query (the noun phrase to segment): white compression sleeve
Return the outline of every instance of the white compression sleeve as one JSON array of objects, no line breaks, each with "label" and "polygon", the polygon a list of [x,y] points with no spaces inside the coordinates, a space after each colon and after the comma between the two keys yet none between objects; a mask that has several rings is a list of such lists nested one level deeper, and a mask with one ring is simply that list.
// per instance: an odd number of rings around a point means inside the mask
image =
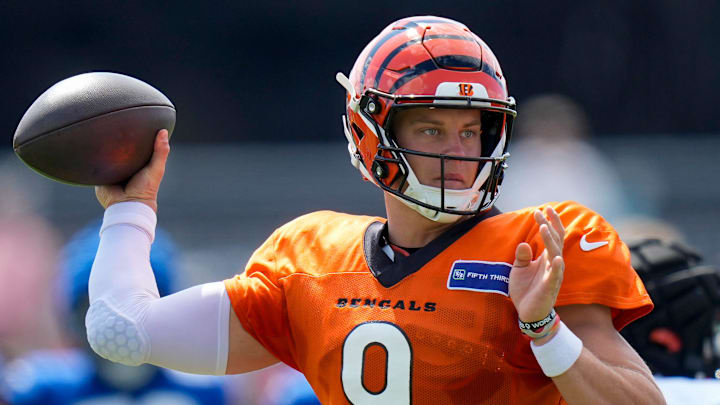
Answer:
[{"label": "white compression sleeve", "polygon": [[106,210],[101,233],[101,240],[90,277],[89,286],[90,307],[86,317],[88,340],[92,348],[103,358],[129,365],[148,363],[189,373],[225,375],[228,351],[230,304],[224,284],[218,282],[195,286],[160,299],[149,259],[151,243],[154,237],[156,217],[152,209],[142,203],[126,202],[112,205]]}]

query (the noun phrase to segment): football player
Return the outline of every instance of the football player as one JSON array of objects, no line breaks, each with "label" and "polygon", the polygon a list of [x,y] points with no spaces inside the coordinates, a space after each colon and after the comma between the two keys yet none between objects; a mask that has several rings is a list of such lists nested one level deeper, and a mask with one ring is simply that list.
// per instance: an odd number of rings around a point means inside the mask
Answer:
[{"label": "football player", "polygon": [[166,131],[159,131],[152,161],[125,186],[105,186],[95,189],[99,201],[106,209],[101,240],[90,281],[90,307],[86,320],[90,344],[101,356],[127,364],[149,363],[190,372],[216,374],[246,372],[281,361],[303,372],[323,404],[465,404],[578,404],[611,403],[659,404],[665,402],[644,362],[617,331],[651,310],[653,304],[630,263],[630,253],[611,226],[596,213],[573,202],[552,203],[503,214],[494,208],[508,158],[507,150],[516,110],[499,63],[488,46],[465,26],[450,19],[426,16],[402,19],[389,25],[363,50],[348,77],[338,73],[337,79],[346,91],[346,113],[343,124],[352,164],[368,179],[384,191],[387,219],[324,211],[307,214],[277,229],[253,254],[244,273],[229,280],[199,286],[159,299],[147,260],[156,225],[157,195],[169,150]]}]

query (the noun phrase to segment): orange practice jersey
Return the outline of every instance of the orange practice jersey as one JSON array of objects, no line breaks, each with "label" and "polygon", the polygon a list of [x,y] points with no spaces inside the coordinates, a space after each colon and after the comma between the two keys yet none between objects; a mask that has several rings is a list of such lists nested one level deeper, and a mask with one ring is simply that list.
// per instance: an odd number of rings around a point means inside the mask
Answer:
[{"label": "orange practice jersey", "polygon": [[[397,254],[394,263],[383,250],[384,219],[322,211],[303,216],[278,229],[253,255],[244,273],[225,282],[233,308],[244,328],[280,360],[303,372],[323,404],[555,404],[564,403],[552,380],[543,374],[530,349],[529,339],[519,330],[516,310],[507,294],[507,281],[517,244],[528,241],[537,257],[545,248],[533,216],[533,208],[463,221],[423,248],[406,257]],[[601,304],[609,307],[617,330],[651,310],[653,304],[630,263],[630,253],[612,228],[598,215],[574,202],[552,203],[567,228],[564,247],[565,275],[556,306],[575,304]]]}]

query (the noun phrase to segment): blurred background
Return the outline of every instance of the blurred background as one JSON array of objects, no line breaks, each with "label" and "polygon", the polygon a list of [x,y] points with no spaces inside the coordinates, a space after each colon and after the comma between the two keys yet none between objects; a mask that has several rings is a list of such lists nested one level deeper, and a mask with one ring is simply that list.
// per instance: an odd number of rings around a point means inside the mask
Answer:
[{"label": "blurred background", "polygon": [[[158,88],[173,101],[178,111],[169,165],[160,197],[159,223],[177,243],[177,287],[226,278],[242,270],[249,255],[279,225],[305,212],[322,209],[383,216],[382,195],[350,166],[340,121],[345,91],[333,80],[337,71],[348,73],[363,46],[390,22],[407,15],[430,14],[459,19],[486,41],[499,59],[519,109],[510,165],[498,206],[506,210],[551,200],[575,199],[604,215],[629,239],[655,235],[681,240],[697,249],[709,264],[720,264],[720,116],[717,105],[720,86],[720,0],[698,0],[690,3],[666,0],[582,2],[478,1],[251,2],[87,1],[5,2],[0,6],[0,79],[5,96],[0,99],[0,131],[5,137],[5,148],[0,148],[0,217],[14,223],[0,230],[15,236],[18,222],[46,228],[40,249],[54,253],[82,228],[103,215],[91,188],[65,186],[34,174],[12,154],[12,136],[23,113],[42,92],[64,78],[88,71],[112,71],[135,76]],[[0,335],[6,362],[31,348],[71,345],[56,332],[42,334],[49,339],[30,344],[20,333]],[[16,294],[33,297],[53,280],[53,261],[35,264],[39,276]],[[0,238],[11,264],[0,270],[0,285],[26,265],[18,247]],[[0,308],[0,319],[10,319],[6,305]],[[6,329],[28,328],[20,320]],[[43,328],[63,328],[47,322]]]}]

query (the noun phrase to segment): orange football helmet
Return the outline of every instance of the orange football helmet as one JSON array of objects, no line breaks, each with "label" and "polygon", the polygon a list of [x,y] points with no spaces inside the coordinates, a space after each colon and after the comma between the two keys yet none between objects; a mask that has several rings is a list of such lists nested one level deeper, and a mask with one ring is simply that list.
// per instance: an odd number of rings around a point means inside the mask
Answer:
[{"label": "orange football helmet", "polygon": [[[347,90],[346,109],[343,124],[352,163],[365,178],[396,197],[429,219],[447,223],[456,221],[462,215],[472,215],[490,209],[496,200],[508,157],[507,149],[516,112],[514,99],[508,95],[506,82],[496,58],[488,46],[464,25],[451,19],[430,16],[403,18],[391,24],[367,45],[355,63],[349,78],[339,72],[335,78]],[[416,107],[473,108],[482,110],[482,156],[473,157],[428,153],[401,148],[396,142],[392,133],[392,117],[399,109]],[[420,183],[407,160],[406,153],[440,159],[441,171],[447,160],[478,161],[479,165],[477,176],[471,188],[463,190],[447,189],[443,180],[440,187],[432,187]]]}]

